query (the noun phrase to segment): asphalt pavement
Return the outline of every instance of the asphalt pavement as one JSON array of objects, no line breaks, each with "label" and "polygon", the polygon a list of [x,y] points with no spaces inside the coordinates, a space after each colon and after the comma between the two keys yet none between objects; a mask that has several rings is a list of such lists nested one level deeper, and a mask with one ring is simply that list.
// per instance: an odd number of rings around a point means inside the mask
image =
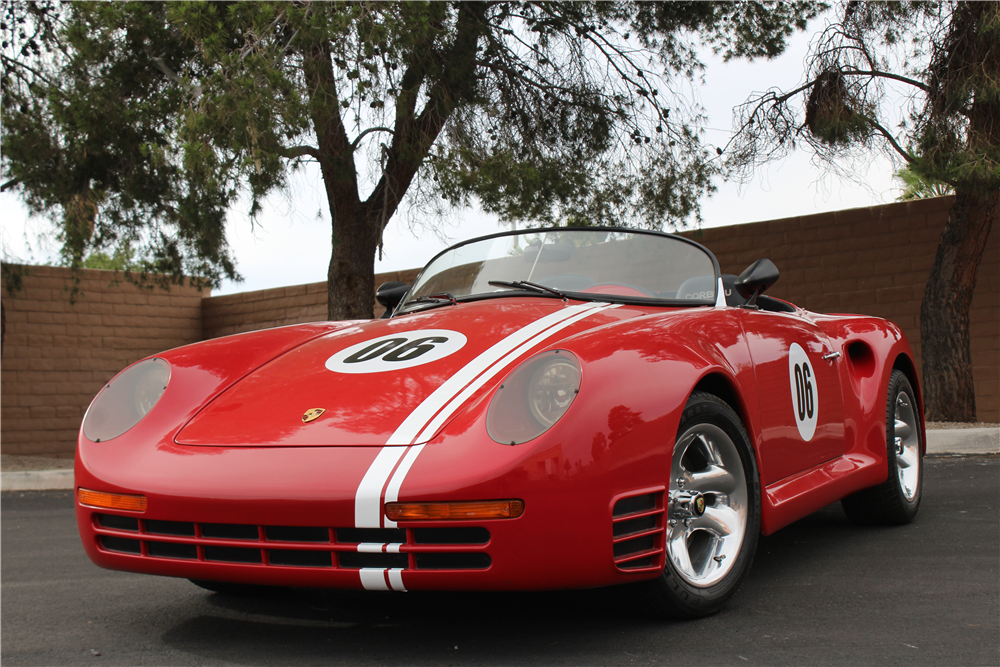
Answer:
[{"label": "asphalt pavement", "polygon": [[644,617],[631,607],[627,594],[615,590],[521,594],[348,593],[311,590],[278,590],[269,595],[238,597],[209,593],[183,580],[101,570],[89,562],[79,544],[70,490],[6,492],[0,495],[0,527],[2,531],[0,661],[5,666],[21,665],[497,665],[999,665],[1000,656],[1000,456],[929,456],[921,510],[913,524],[889,529],[851,525],[837,503],[761,540],[752,571],[736,598],[718,615],[697,621],[671,622]]}]

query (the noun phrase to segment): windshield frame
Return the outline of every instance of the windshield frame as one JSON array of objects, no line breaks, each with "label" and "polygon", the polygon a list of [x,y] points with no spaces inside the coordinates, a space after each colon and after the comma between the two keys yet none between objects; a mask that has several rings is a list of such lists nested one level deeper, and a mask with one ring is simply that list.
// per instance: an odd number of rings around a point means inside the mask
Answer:
[{"label": "windshield frame", "polygon": [[715,298],[711,300],[675,299],[588,293],[561,290],[565,297],[572,300],[633,305],[643,305],[663,307],[709,307],[726,305],[721,280],[721,268],[713,252],[703,245],[680,235],[653,230],[602,226],[582,227],[546,227],[509,230],[477,237],[451,245],[433,256],[424,266],[414,279],[410,287],[391,316],[411,314],[447,305],[489,299],[531,296],[541,298],[561,298],[556,294],[546,294],[531,290],[511,289],[457,296],[454,301],[437,303],[421,302],[407,302],[414,285],[419,284],[426,271],[441,257],[464,246],[507,236],[547,233],[573,232],[620,233],[655,236],[674,240],[690,245],[706,254],[711,261],[715,277]]}]

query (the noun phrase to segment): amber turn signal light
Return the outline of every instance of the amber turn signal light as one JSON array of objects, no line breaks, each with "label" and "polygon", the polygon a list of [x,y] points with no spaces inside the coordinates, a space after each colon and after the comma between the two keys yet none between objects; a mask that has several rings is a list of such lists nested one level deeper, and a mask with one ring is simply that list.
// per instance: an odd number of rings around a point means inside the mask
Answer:
[{"label": "amber turn signal light", "polygon": [[393,521],[417,520],[421,521],[442,520],[499,519],[515,518],[521,516],[524,510],[524,501],[517,499],[510,500],[422,503],[387,503],[385,509],[387,518]]},{"label": "amber turn signal light", "polygon": [[146,496],[110,493],[89,490],[81,487],[77,492],[78,501],[83,505],[99,508],[140,512],[145,512],[147,505]]}]

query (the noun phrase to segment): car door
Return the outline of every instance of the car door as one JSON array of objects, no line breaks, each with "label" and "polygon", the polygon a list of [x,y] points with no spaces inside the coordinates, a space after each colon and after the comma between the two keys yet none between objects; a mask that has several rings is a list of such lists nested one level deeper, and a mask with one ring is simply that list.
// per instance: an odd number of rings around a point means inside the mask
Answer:
[{"label": "car door", "polygon": [[830,340],[817,325],[797,312],[776,312],[740,309],[740,316],[754,368],[759,398],[762,441],[758,452],[762,481],[766,485],[814,467],[843,455],[845,450],[842,391],[838,368],[839,356],[827,356],[835,353]]}]

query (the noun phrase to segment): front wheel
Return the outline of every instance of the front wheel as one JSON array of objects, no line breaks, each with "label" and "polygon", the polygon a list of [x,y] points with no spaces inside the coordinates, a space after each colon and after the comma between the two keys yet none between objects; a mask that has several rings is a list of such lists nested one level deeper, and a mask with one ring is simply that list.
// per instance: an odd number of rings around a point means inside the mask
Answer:
[{"label": "front wheel", "polygon": [[870,525],[902,525],[911,522],[918,511],[922,490],[922,460],[923,446],[919,415],[919,408],[914,390],[906,376],[900,370],[894,370],[890,378],[887,396],[886,415],[888,478],[883,484],[856,493],[842,500],[842,505],[848,517],[856,523]]},{"label": "front wheel", "polygon": [[758,538],[760,522],[760,489],[755,460],[748,436],[738,416],[727,403],[712,395],[695,391],[684,409],[673,451],[667,500],[666,565],[660,578],[636,584],[652,612],[676,618],[696,618],[716,612],[734,595],[750,569]]}]

